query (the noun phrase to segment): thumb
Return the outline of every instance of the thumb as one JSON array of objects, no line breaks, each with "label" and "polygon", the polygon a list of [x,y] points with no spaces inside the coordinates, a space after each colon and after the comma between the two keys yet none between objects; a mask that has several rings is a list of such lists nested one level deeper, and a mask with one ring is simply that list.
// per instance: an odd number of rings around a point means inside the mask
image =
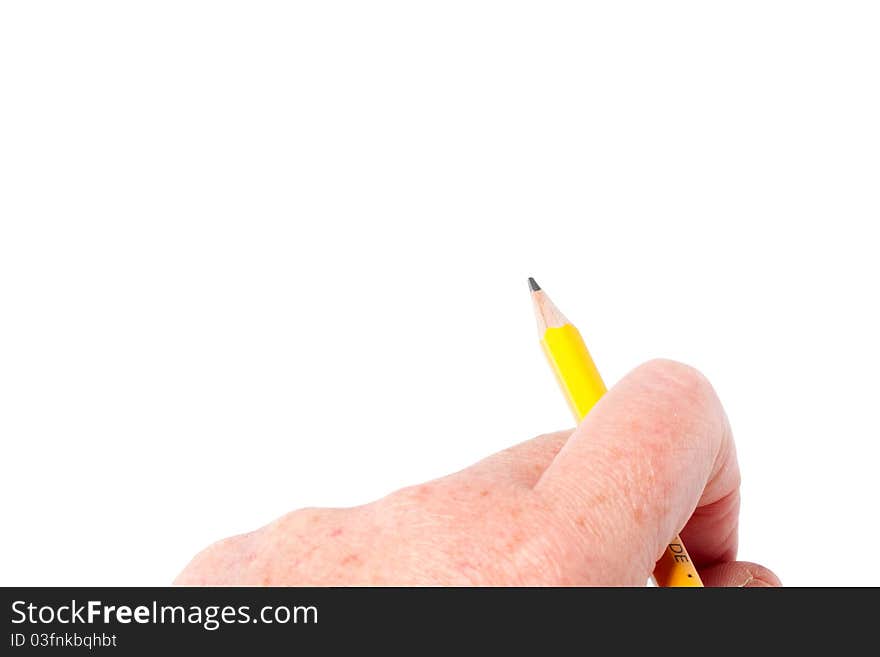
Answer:
[{"label": "thumb", "polygon": [[577,572],[571,574],[576,580],[593,584],[644,584],[669,540],[684,527],[699,506],[700,510],[686,534],[696,537],[698,545],[688,546],[698,565],[734,558],[736,550],[739,473],[730,429],[723,409],[710,383],[698,371],[676,362],[658,360],[642,365],[624,378],[599,401],[544,472],[534,488],[561,520],[563,553]]},{"label": "thumb", "polygon": [[742,587],[746,588],[767,587],[781,587],[781,581],[773,572],[762,566],[754,563],[741,561],[719,563],[703,570],[700,575],[705,587]]}]

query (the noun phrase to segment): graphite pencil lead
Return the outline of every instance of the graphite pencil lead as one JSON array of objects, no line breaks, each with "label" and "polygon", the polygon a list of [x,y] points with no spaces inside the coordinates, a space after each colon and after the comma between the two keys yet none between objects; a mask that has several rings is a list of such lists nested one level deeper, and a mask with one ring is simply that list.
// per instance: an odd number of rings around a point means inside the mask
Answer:
[{"label": "graphite pencil lead", "polygon": [[536,292],[541,290],[541,288],[534,278],[530,277],[529,276],[528,281],[529,286],[532,291]]}]

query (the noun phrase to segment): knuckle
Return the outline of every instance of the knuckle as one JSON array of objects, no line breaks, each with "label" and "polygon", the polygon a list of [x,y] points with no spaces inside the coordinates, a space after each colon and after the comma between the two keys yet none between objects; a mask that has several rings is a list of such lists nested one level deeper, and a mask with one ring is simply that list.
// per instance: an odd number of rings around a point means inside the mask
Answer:
[{"label": "knuckle", "polygon": [[424,509],[435,496],[434,485],[425,483],[406,487],[398,490],[392,493],[382,500],[378,501],[379,506],[385,509],[404,513],[415,510]]},{"label": "knuckle", "polygon": [[677,361],[665,359],[653,359],[640,366],[637,371],[646,382],[661,386],[669,387],[680,393],[684,392],[693,397],[705,397],[714,396],[714,390],[706,377],[697,369],[689,365]]},{"label": "knuckle", "polygon": [[657,405],[670,409],[675,413],[679,413],[694,417],[722,417],[720,402],[713,387],[707,378],[698,370],[688,365],[673,360],[657,359],[641,365],[635,372],[638,381]]},{"label": "knuckle", "polygon": [[203,549],[195,556],[175,580],[175,584],[192,585],[204,585],[218,582],[217,572],[227,572],[233,564],[243,538],[239,536],[231,536],[217,541]]}]

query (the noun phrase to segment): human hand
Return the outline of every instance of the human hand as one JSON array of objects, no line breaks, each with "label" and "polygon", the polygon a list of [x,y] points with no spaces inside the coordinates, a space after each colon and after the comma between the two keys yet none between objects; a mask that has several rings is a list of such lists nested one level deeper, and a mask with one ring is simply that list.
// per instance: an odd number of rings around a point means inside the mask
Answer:
[{"label": "human hand", "polygon": [[175,584],[198,585],[644,585],[667,544],[678,530],[706,586],[779,586],[777,576],[761,566],[736,560],[740,475],[728,420],[711,385],[698,371],[674,362],[657,360],[640,366],[611,389],[575,430],[544,435],[499,452],[458,473],[401,490],[370,504],[346,509],[302,509],[286,515],[256,531],[220,541],[198,554],[177,578]]}]

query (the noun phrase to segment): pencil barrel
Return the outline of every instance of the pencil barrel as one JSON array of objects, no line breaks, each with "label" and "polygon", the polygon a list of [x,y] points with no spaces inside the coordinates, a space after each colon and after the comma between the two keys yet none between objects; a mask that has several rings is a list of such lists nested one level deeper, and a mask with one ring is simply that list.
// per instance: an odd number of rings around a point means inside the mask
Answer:
[{"label": "pencil barrel", "polygon": [[542,346],[571,409],[578,421],[584,418],[592,407],[607,391],[606,387],[578,330],[571,323],[563,326],[548,328],[543,336]]},{"label": "pencil barrel", "polygon": [[680,537],[676,535],[669,543],[660,559],[655,565],[652,577],[657,585],[661,587],[702,587],[703,585],[698,573]]}]

